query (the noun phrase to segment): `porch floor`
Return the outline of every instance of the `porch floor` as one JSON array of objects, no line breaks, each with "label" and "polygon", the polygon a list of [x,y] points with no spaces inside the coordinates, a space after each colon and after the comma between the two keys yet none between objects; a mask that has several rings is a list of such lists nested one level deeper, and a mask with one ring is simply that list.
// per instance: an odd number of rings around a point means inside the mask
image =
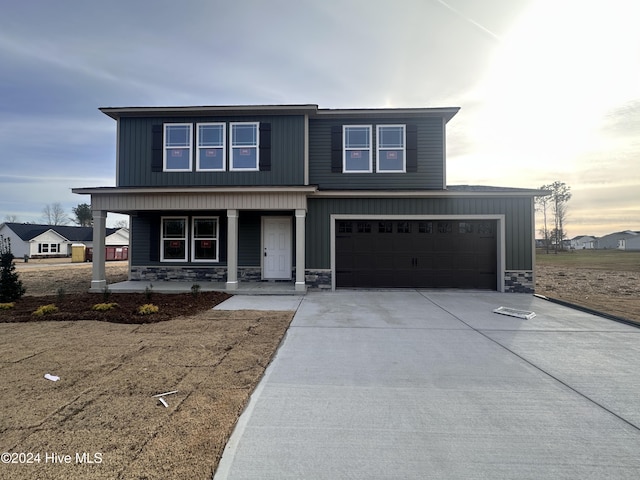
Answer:
[{"label": "porch floor", "polygon": [[[196,282],[200,287],[200,291],[204,292],[213,291],[225,292],[236,295],[305,295],[307,291],[300,291],[295,289],[295,282],[239,282],[237,289],[232,290],[226,289],[226,282],[200,282],[178,281],[126,281],[122,282],[109,284],[108,288],[111,292],[118,293],[139,293],[144,292],[148,288],[152,288],[153,292],[160,293],[190,293],[192,287]],[[90,292],[101,293],[102,290],[91,289]]]}]

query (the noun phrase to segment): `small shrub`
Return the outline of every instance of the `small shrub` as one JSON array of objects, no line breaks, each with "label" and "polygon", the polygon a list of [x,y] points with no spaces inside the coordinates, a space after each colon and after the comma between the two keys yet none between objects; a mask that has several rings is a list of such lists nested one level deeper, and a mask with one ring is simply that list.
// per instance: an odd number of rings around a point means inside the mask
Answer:
[{"label": "small shrub", "polygon": [[64,297],[66,293],[66,291],[64,287],[59,287],[56,292],[56,294],[58,301],[61,301]]},{"label": "small shrub", "polygon": [[0,310],[7,310],[11,309],[15,307],[15,302],[11,302],[9,303],[0,303]]},{"label": "small shrub", "polygon": [[150,314],[158,313],[159,309],[160,308],[152,304],[144,304],[138,308],[138,314],[143,315],[152,315]]},{"label": "small shrub", "polygon": [[45,305],[41,306],[36,310],[33,313],[34,316],[38,316],[40,317],[53,313],[57,312],[59,309],[53,304],[48,304],[50,305]]},{"label": "small shrub", "polygon": [[145,288],[144,294],[147,301],[150,301],[152,297],[153,291],[153,286],[152,284],[148,284],[150,285],[146,287]]},{"label": "small shrub", "polygon": [[198,284],[193,284],[191,287],[191,292],[192,296],[197,297],[199,294],[201,290],[201,286]]},{"label": "small shrub", "polygon": [[102,293],[104,303],[107,303],[111,294],[111,291],[107,288],[109,287],[105,286]]},{"label": "small shrub", "polygon": [[97,311],[103,312],[111,310],[118,307],[118,303],[101,303],[93,305],[92,310]]}]

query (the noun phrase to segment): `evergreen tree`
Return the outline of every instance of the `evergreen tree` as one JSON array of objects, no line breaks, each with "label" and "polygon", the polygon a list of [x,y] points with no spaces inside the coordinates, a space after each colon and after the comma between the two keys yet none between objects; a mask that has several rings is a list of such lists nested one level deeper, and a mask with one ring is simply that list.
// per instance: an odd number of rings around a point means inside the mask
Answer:
[{"label": "evergreen tree", "polygon": [[13,261],[14,257],[11,251],[10,239],[0,235],[0,302],[11,302],[22,297],[26,291],[18,277]]}]

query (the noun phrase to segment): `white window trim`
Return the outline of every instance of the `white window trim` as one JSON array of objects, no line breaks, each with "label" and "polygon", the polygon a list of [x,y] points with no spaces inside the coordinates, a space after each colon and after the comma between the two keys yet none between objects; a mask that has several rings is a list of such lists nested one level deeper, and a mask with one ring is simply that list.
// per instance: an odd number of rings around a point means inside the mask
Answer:
[{"label": "white window trim", "polygon": [[[220,221],[218,216],[193,216],[191,223],[191,261],[200,263],[213,262],[219,262],[219,237]],[[195,254],[196,250],[195,245],[196,240],[215,240],[216,244],[216,250],[214,259],[196,259]],[[216,220],[216,227],[215,236],[211,238],[204,238],[196,239],[195,234],[195,225],[197,219],[201,219]]]},{"label": "white window trim", "polygon": [[[343,167],[342,169],[343,173],[351,174],[354,173],[356,174],[361,173],[373,173],[373,163],[372,144],[371,146],[373,140],[372,135],[372,125],[343,125]],[[367,128],[369,131],[369,148],[348,148],[346,144],[346,132],[348,128]],[[369,165],[367,170],[347,170],[347,152],[352,150],[368,150],[369,154]]]},{"label": "white window trim", "polygon": [[[189,247],[188,237],[189,227],[189,221],[188,217],[184,216],[161,216],[160,230],[160,262],[187,262],[189,257],[188,255]],[[185,237],[181,238],[177,238],[169,239],[167,240],[180,240],[185,242],[185,253],[184,258],[180,259],[164,259],[164,243],[165,239],[164,234],[164,220],[184,220],[185,224]]]},{"label": "white window trim", "polygon": [[[376,173],[406,173],[406,124],[386,124],[384,125],[376,125]],[[403,148],[394,147],[396,148],[381,148],[380,143],[380,139],[381,137],[380,132],[381,128],[385,128],[386,127],[402,127],[403,131]],[[380,168],[380,150],[396,150],[402,152],[403,164],[402,169],[398,170],[388,170]]]},{"label": "white window trim", "polygon": [[[163,123],[163,172],[187,172],[192,171],[193,161],[193,125],[190,123]],[[167,147],[167,126],[187,126],[189,129],[189,142],[188,149],[189,167],[184,169],[167,169],[167,149],[183,149],[188,147]]]},{"label": "white window trim", "polygon": [[[259,171],[260,161],[259,155],[260,151],[260,122],[229,122],[229,171]],[[234,146],[233,141],[233,127],[236,125],[254,125],[256,128],[256,141],[255,146]],[[233,153],[235,148],[256,148],[256,166],[249,168],[242,168],[234,167],[234,157]]]},{"label": "white window trim", "polygon": [[[226,123],[222,122],[208,122],[204,123],[196,123],[196,171],[226,171],[226,157],[227,159],[226,150]],[[219,169],[203,168],[200,165],[200,153],[201,149],[206,149],[212,147],[200,146],[200,126],[222,126],[222,147],[213,147],[216,148],[222,148],[222,168]]]}]

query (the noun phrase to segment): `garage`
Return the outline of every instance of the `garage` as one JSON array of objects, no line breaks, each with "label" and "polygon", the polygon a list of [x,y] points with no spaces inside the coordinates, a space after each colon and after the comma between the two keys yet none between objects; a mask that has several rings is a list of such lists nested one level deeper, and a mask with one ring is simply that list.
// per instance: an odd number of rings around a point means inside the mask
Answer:
[{"label": "garage", "polygon": [[497,248],[495,220],[383,220],[336,220],[335,259],[336,287],[356,287],[373,288],[388,287],[497,289]]}]

